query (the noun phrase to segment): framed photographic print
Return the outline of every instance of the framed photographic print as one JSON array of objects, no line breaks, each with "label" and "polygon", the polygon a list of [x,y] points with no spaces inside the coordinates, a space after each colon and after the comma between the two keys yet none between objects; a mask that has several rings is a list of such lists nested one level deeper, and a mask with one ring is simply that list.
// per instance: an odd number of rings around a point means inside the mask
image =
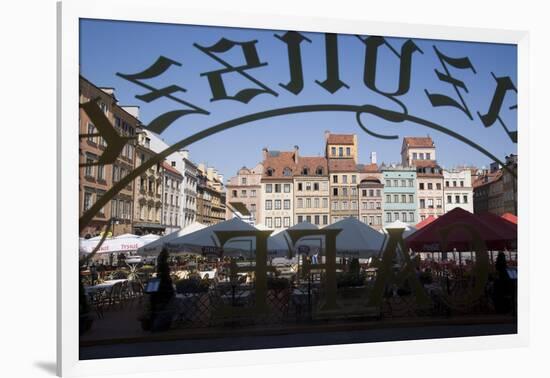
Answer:
[{"label": "framed photographic print", "polygon": [[207,366],[237,366],[249,363],[288,362],[522,345],[527,342],[528,245],[526,227],[528,200],[524,186],[528,163],[527,74],[527,34],[523,32],[377,23],[360,21],[203,12],[174,5],[119,1],[105,9],[92,2],[59,4],[59,183],[58,330],[58,374],[75,375],[183,369]]}]

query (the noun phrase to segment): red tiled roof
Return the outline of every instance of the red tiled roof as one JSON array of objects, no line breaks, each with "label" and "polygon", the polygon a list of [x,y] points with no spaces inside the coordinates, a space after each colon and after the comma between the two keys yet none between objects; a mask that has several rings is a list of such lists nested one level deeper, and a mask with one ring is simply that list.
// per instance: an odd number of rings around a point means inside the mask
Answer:
[{"label": "red tiled roof", "polygon": [[357,172],[357,166],[354,160],[352,159],[327,159],[330,161],[328,162],[329,168],[329,172]]},{"label": "red tiled roof", "polygon": [[298,156],[298,162],[296,165],[296,169],[294,173],[295,176],[302,176],[303,168],[307,167],[309,169],[308,176],[317,176],[316,170],[321,167],[323,171],[323,175],[326,175],[328,172],[328,163],[326,158],[322,157],[306,157]]},{"label": "red tiled roof", "polygon": [[414,160],[411,164],[417,168],[423,169],[428,168],[439,168],[434,171],[430,170],[426,172],[417,172],[417,176],[420,177],[443,177],[443,175],[442,171],[439,166],[435,160]]},{"label": "red tiled roof", "polygon": [[169,164],[167,162],[163,162],[162,165],[163,168],[168,171],[176,175],[183,177],[181,173],[174,167],[173,167]]},{"label": "red tiled roof", "polygon": [[[292,179],[293,174],[296,170],[296,166],[294,160],[294,151],[269,151],[267,157],[262,163],[264,168],[262,176],[262,179]],[[284,176],[283,172],[285,168],[289,168],[291,171],[291,176]],[[267,173],[269,169],[273,170],[273,174],[269,177]]]},{"label": "red tiled roof", "polygon": [[372,164],[367,164],[363,165],[361,172],[368,173],[378,173],[379,171],[378,165],[375,163],[370,163]]},{"label": "red tiled roof", "polygon": [[434,145],[433,140],[429,137],[405,137],[404,140],[404,145],[407,146],[417,148],[430,148],[434,147]]},{"label": "red tiled roof", "polygon": [[502,178],[502,172],[500,171],[496,171],[498,172],[488,173],[486,176],[482,176],[478,178],[472,183],[472,187],[474,188],[478,188],[483,186],[488,185]]},{"label": "red tiled roof", "polygon": [[365,179],[361,181],[368,180],[370,181],[375,180],[379,181],[381,180],[377,177],[372,176],[368,176],[364,178]]},{"label": "red tiled roof", "polygon": [[412,163],[415,167],[420,168],[434,167],[438,167],[438,165],[436,161],[434,160],[413,160]]},{"label": "red tiled roof", "polygon": [[354,142],[354,135],[352,134],[329,134],[328,136],[327,143],[330,144],[343,144],[341,145],[349,144],[353,144]]}]

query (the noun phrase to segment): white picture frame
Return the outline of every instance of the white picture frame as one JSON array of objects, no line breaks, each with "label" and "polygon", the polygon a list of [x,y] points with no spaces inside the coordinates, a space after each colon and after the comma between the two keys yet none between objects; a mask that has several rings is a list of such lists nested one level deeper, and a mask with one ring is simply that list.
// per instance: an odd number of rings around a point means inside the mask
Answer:
[{"label": "white picture frame", "polygon": [[[208,367],[240,366],[272,363],[276,361],[292,362],[331,360],[416,353],[431,353],[444,351],[464,351],[524,346],[528,345],[529,323],[529,194],[531,190],[528,186],[529,168],[529,121],[528,117],[529,55],[529,37],[527,32],[517,31],[390,23],[337,19],[325,19],[239,12],[215,12],[190,9],[183,4],[171,1],[119,1],[106,4],[90,0],[82,2],[71,1],[58,4],[58,153],[58,248],[57,280],[58,300],[57,370],[59,375],[72,376],[170,371]],[[79,120],[77,103],[79,82],[79,18],[104,19],[284,30],[295,30],[352,34],[373,34],[385,36],[518,44],[518,153],[521,157],[518,184],[519,218],[525,220],[519,223],[518,248],[522,253],[518,268],[520,272],[518,279],[518,331],[516,335],[485,336],[482,343],[475,337],[312,347],[226,352],[79,361],[78,308],[78,277],[77,272],[78,256],[75,252],[78,246],[78,131],[75,126]]]}]

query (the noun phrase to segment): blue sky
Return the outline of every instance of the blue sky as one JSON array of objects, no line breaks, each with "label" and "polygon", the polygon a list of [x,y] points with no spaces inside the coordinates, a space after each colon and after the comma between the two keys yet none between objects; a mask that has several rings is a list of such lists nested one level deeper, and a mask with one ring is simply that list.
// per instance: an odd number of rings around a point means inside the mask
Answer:
[{"label": "blue sky", "polygon": [[[302,58],[304,70],[304,88],[298,96],[278,86],[290,80],[286,46],[273,35],[283,35],[284,31],[227,28],[96,20],[82,20],[80,27],[80,67],[82,75],[98,86],[114,87],[120,105],[140,105],[140,120],[145,124],[167,111],[181,109],[181,105],[164,98],[147,104],[134,97],[146,93],[144,89],[120,77],[116,73],[137,73],[148,67],[161,55],[182,63],[180,67],[174,66],[162,75],[146,82],[156,88],[176,84],[188,91],[177,96],[209,111],[210,115],[190,114],[174,122],[161,136],[167,143],[172,144],[199,131],[227,120],[251,113],[290,106],[317,104],[370,104],[394,110],[399,110],[392,102],[367,88],[363,81],[365,46],[354,35],[338,35],[340,79],[350,86],[331,94],[314,82],[326,78],[324,34],[320,33],[301,33],[312,41],[302,43]],[[517,86],[517,47],[512,45],[413,39],[423,53],[413,55],[411,86],[409,92],[400,98],[412,115],[438,123],[472,140],[502,160],[510,153],[517,153],[517,145],[512,142],[499,124],[485,129],[476,112],[487,113],[496,85],[491,73],[497,76],[510,76]],[[357,133],[359,146],[359,162],[368,163],[372,150],[377,153],[379,163],[399,162],[402,136],[431,136],[436,143],[438,163],[447,168],[464,164],[488,167],[490,160],[485,155],[444,134],[410,122],[396,124],[370,116],[362,118],[374,132],[401,136],[398,140],[383,140],[367,135],[358,126],[353,113],[328,113],[324,112],[282,116],[239,126],[212,136],[189,146],[192,160],[216,167],[228,179],[243,165],[253,166],[261,160],[261,149],[289,150],[297,144],[302,155],[318,156],[323,154],[325,129],[335,133]],[[241,42],[255,40],[260,59],[266,66],[245,71],[278,93],[277,97],[263,93],[246,104],[230,100],[210,101],[212,95],[207,78],[199,74],[223,68],[220,64],[196,48],[193,43],[209,47],[223,38]],[[444,70],[434,51],[434,46],[450,57],[469,57],[476,71],[450,68],[451,74],[465,82],[469,93],[461,92],[474,117],[470,119],[459,110],[449,107],[432,107],[424,91],[456,97],[454,89],[437,78],[434,69]],[[384,90],[393,91],[397,87],[398,59],[386,49],[382,48],[378,58],[377,85]],[[507,108],[517,102],[517,95],[508,93],[500,115],[511,130],[517,130],[517,113]],[[237,74],[224,75],[228,95],[255,85]],[[244,62],[239,48],[219,55],[236,66]],[[399,52],[406,39],[387,38],[390,44]]]}]

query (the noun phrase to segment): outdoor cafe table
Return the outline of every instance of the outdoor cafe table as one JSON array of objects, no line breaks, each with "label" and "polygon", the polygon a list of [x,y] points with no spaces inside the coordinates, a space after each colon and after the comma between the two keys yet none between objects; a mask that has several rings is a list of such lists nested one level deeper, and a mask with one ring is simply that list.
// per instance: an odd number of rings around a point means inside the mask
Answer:
[{"label": "outdoor cafe table", "polygon": [[112,280],[108,280],[96,285],[86,287],[85,290],[88,295],[92,295],[96,293],[97,291],[102,290],[109,292],[111,291],[114,286],[118,283],[126,282],[128,280],[126,279],[114,279]]}]

